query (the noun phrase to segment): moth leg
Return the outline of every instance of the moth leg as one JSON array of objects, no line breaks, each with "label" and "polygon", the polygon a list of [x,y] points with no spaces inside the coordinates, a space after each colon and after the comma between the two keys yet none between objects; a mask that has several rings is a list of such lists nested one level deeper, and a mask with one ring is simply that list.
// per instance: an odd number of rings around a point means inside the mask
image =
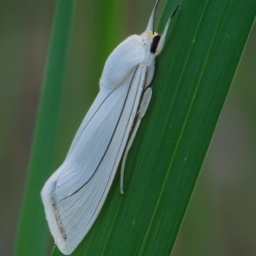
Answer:
[{"label": "moth leg", "polygon": [[144,93],[141,101],[139,109],[137,115],[137,119],[134,128],[126,146],[124,153],[123,160],[122,159],[121,173],[120,192],[123,196],[123,193],[124,195],[123,188],[124,170],[127,157],[129,151],[131,147],[142,119],[144,116],[148,107],[150,100],[151,100],[152,90],[149,86]]}]

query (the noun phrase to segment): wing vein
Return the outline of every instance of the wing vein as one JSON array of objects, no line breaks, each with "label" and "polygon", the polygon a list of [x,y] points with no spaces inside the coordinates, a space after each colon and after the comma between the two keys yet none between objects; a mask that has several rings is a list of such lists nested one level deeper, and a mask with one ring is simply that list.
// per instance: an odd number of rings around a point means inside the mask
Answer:
[{"label": "wing vein", "polygon": [[[65,197],[61,200],[56,203],[59,203],[64,200],[72,196],[82,189],[93,177],[97,171],[100,165],[106,154],[114,136],[115,132],[117,128],[121,117],[129,94],[133,80],[138,68],[138,65],[136,68],[128,90],[121,113],[119,117],[116,125],[110,140],[106,149],[98,165],[93,173],[89,179],[79,188],[71,194]],[[106,97],[107,98],[113,91]],[[131,112],[130,114],[129,118],[130,120]],[[134,107],[134,103],[133,101],[133,105]],[[127,123],[126,128],[128,125]],[[137,89],[138,91],[138,88]],[[96,111],[95,112],[96,114]],[[116,163],[116,160],[115,161]]]},{"label": "wing vein", "polygon": [[[100,199],[98,204],[93,213],[87,225],[89,224],[95,213],[96,212],[99,205],[101,201],[104,194],[104,192],[101,196],[101,199]],[[126,125],[126,129],[124,130],[127,130],[132,113],[132,111],[131,111],[129,116],[129,120]],[[133,105],[132,110],[134,107],[134,105],[136,101],[136,97],[135,96],[133,103]],[[109,177],[105,187],[107,187],[108,184],[110,180],[110,175]],[[134,73],[133,79],[134,77],[137,71],[138,67],[137,67]],[[117,159],[118,155],[117,155],[115,160],[114,165],[115,166]],[[139,87],[138,85],[137,90],[136,96],[137,96],[139,88]],[[125,132],[122,139],[123,142],[125,134]],[[130,86],[131,88],[132,81],[134,80],[132,79]],[[119,148],[119,150],[122,145],[122,143],[121,143]],[[143,81],[143,84],[145,84],[145,81]],[[140,78],[141,81],[142,77],[142,75]],[[127,96],[128,98],[128,93]],[[117,125],[116,128],[118,125],[117,123]],[[130,90],[130,88],[128,89]],[[124,105],[125,107],[125,104]],[[121,118],[121,115],[120,116]],[[120,118],[119,119],[120,121]],[[118,122],[119,124],[119,121]]]}]

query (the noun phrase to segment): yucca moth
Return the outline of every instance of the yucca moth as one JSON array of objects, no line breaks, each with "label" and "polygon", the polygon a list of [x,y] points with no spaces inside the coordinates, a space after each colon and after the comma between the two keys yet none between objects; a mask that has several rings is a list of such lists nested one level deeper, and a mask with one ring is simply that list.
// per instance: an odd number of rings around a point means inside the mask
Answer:
[{"label": "yucca moth", "polygon": [[141,121],[148,107],[153,92],[150,86],[155,70],[155,58],[162,50],[171,19],[179,7],[177,6],[168,21],[162,35],[158,35],[153,29],[154,14],[159,1],[157,1],[154,7],[145,32],[140,35],[132,35],[115,48],[106,61],[100,81],[100,91],[81,124],[79,128],[63,163],[47,181],[41,191],[41,195],[49,227],[56,244],[62,253],[67,255],[72,253],[91,228],[103,205],[108,193],[120,161],[123,155],[121,171],[121,193],[123,193],[123,182],[125,161]]}]

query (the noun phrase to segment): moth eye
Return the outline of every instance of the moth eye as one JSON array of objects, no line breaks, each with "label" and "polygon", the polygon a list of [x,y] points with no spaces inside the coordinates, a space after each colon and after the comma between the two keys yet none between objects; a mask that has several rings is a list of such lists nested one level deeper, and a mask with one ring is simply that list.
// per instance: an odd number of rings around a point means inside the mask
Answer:
[{"label": "moth eye", "polygon": [[158,35],[154,37],[152,42],[151,45],[150,51],[151,53],[155,53],[160,39],[161,37],[162,36]]}]

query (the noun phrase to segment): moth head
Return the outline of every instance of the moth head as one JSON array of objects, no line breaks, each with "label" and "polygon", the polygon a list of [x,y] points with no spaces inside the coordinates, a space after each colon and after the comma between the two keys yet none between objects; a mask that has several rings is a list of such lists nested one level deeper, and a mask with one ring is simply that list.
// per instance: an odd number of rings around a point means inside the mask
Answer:
[{"label": "moth head", "polygon": [[157,55],[162,51],[166,37],[169,25],[172,18],[180,7],[178,4],[168,20],[165,27],[164,31],[162,35],[160,35],[155,32],[154,31],[154,18],[155,14],[159,1],[160,0],[157,0],[157,1],[154,7],[147,25],[146,31],[142,34],[145,40],[146,39],[150,44],[150,52],[156,55]]}]

